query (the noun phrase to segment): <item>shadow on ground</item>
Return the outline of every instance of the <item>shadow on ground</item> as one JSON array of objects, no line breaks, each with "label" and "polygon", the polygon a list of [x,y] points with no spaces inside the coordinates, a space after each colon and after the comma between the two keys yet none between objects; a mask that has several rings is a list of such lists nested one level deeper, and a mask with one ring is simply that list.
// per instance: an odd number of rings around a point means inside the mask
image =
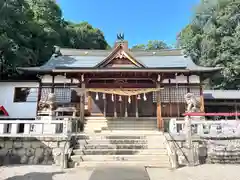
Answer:
[{"label": "shadow on ground", "polygon": [[106,166],[104,167],[98,167],[94,170],[89,179],[90,180],[131,180],[149,180],[149,177],[147,172],[145,168],[143,167],[130,167],[132,166],[126,167],[118,167]]},{"label": "shadow on ground", "polygon": [[38,172],[34,172],[32,173],[28,173],[24,175],[19,176],[15,176],[5,179],[6,180],[53,180],[53,176],[58,174],[62,174],[65,172],[60,172],[44,173]]}]

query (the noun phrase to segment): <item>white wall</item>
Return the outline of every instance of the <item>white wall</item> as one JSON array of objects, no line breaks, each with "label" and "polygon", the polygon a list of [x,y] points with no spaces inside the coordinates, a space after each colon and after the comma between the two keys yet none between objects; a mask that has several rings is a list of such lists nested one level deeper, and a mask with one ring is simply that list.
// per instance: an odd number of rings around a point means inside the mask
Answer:
[{"label": "white wall", "polygon": [[7,118],[35,118],[36,116],[36,114],[37,102],[14,102],[14,93],[15,87],[39,87],[39,83],[37,82],[0,82],[0,105],[4,106],[6,110],[9,114],[9,117]]},{"label": "white wall", "polygon": [[[71,83],[71,79],[68,79],[63,76],[59,75],[57,76],[55,76],[54,83]],[[52,76],[50,75],[45,75],[43,76],[41,81],[43,82],[41,83],[52,83]],[[78,83],[79,81],[80,80],[74,79],[73,78],[73,83]]]}]

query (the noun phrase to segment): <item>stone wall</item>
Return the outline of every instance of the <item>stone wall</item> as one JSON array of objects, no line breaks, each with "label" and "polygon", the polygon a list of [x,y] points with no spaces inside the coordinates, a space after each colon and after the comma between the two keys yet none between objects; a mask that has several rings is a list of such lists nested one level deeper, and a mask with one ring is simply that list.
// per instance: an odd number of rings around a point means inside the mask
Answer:
[{"label": "stone wall", "polygon": [[[198,164],[202,164],[206,163],[211,164],[215,163],[222,164],[240,164],[240,138],[233,138],[229,137],[227,138],[204,138],[198,141],[194,142],[193,143],[193,148],[195,159],[195,163]],[[177,144],[178,144],[177,148],[173,143],[175,142],[170,142],[171,146],[175,149],[178,156],[178,161],[180,165],[187,165],[188,163],[187,158],[188,154],[188,150],[187,146],[185,142],[179,142],[178,140]]]},{"label": "stone wall", "polygon": [[206,143],[206,146],[208,150],[208,154],[207,161],[209,163],[231,164],[240,164],[240,138],[238,137],[227,137],[221,138],[223,137],[218,138],[214,137],[209,137],[204,139]]},{"label": "stone wall", "polygon": [[66,138],[61,137],[47,138],[46,137],[42,138],[23,137],[19,138],[14,138],[0,137],[0,165],[19,164],[51,164],[62,165],[63,159],[61,159],[65,157],[64,154],[68,154],[70,149],[70,140]]}]

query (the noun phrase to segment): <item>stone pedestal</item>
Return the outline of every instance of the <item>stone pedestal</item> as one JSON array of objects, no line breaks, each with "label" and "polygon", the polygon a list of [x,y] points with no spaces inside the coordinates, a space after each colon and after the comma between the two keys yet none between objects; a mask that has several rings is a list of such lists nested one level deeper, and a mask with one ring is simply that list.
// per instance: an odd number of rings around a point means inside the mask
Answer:
[{"label": "stone pedestal", "polygon": [[185,129],[186,139],[187,151],[188,149],[187,155],[189,163],[189,166],[194,166],[195,162],[194,164],[194,151],[192,139],[192,133],[191,122],[191,118],[188,116],[186,116],[185,119]]}]

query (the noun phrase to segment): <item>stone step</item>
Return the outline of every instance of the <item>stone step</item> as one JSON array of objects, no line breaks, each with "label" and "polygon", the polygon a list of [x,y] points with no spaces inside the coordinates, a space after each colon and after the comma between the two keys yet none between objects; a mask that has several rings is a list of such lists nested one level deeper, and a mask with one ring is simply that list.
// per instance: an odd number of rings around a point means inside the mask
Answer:
[{"label": "stone step", "polygon": [[166,155],[75,155],[71,156],[72,161],[76,162],[89,161],[157,161],[165,163],[169,163],[169,157]]},{"label": "stone step", "polygon": [[144,139],[147,137],[156,137],[164,139],[164,133],[160,131],[156,130],[138,130],[134,131],[128,130],[114,130],[110,131],[108,130],[104,130],[106,131],[101,131],[101,133],[93,133],[95,132],[83,133],[75,134],[75,138],[78,139],[94,139],[96,138],[100,139],[104,139],[113,137],[113,139]]},{"label": "stone step", "polygon": [[153,127],[157,128],[157,124],[149,124],[151,123],[141,124],[134,123],[128,124],[120,123],[116,123],[112,124],[114,123],[110,123],[108,124],[87,124],[83,127],[85,128],[89,128],[102,127],[100,128],[105,127],[125,127],[123,128],[132,127]]},{"label": "stone step", "polygon": [[[100,143],[102,144],[89,144],[83,145],[84,147],[84,149],[147,149],[148,147],[148,145],[146,144],[104,144]],[[80,145],[82,144],[77,144],[75,147],[75,149],[77,149],[83,146]]]},{"label": "stone step", "polygon": [[157,130],[157,126],[155,125],[106,125],[102,126],[88,126],[84,127],[84,131],[89,130],[95,129],[99,129],[106,130],[111,129],[115,130],[113,129],[120,130],[130,130],[134,129],[143,130]]},{"label": "stone step", "polygon": [[135,131],[127,130],[111,130],[113,131],[105,130],[107,131],[102,131],[100,135],[117,135],[119,136],[124,135],[128,136],[137,135],[141,136],[152,135],[157,135],[157,136],[165,134],[161,131],[155,130],[139,130]]},{"label": "stone step", "polygon": [[92,124],[157,124],[157,122],[155,121],[87,121],[86,120],[85,125]]},{"label": "stone step", "polygon": [[156,121],[157,118],[155,117],[138,117],[140,118],[132,117],[116,117],[118,118],[114,117],[85,117],[85,120],[88,121],[95,121],[93,120],[98,121],[119,121],[117,120],[121,121],[119,120],[124,121],[128,121],[132,120],[139,121],[143,120],[148,121]]},{"label": "stone step", "polygon": [[95,122],[97,123],[93,122],[95,123],[91,122],[92,123],[88,122],[84,125],[85,128],[89,127],[87,128],[92,127],[108,127],[112,126],[113,127],[117,126],[124,127],[129,127],[127,126],[131,127],[136,126],[137,128],[137,126],[141,127],[143,126],[150,127],[155,126],[156,128],[157,124],[156,122],[104,122],[106,123]]},{"label": "stone step", "polygon": [[110,131],[119,130],[129,130],[133,131],[142,130],[157,130],[157,128],[155,127],[143,127],[137,126],[139,127],[133,126],[135,127],[126,126],[128,127],[114,126],[115,127],[110,126],[108,127],[92,127],[92,128],[90,127],[84,128],[84,132],[93,132],[98,131],[100,132],[108,130]]},{"label": "stone step", "polygon": [[93,168],[101,166],[111,166],[109,167],[116,166],[141,166],[145,167],[160,168],[171,168],[170,165],[170,163],[166,162],[168,163],[163,162],[155,161],[148,162],[150,161],[90,161],[86,162],[76,162],[74,163],[74,167],[85,168]]},{"label": "stone step", "polygon": [[81,140],[77,141],[80,143],[87,144],[97,144],[101,143],[106,144],[146,144],[148,141],[145,139],[121,139],[123,138],[119,139],[121,138],[117,139],[112,139],[108,138],[110,139],[95,139],[85,140]]},{"label": "stone step", "polygon": [[74,149],[73,151],[74,155],[132,155],[136,154],[147,155],[149,154],[154,155],[163,155],[161,154],[167,155],[167,153],[166,149],[148,149],[144,150],[128,149],[84,149],[82,150],[78,149]]}]

